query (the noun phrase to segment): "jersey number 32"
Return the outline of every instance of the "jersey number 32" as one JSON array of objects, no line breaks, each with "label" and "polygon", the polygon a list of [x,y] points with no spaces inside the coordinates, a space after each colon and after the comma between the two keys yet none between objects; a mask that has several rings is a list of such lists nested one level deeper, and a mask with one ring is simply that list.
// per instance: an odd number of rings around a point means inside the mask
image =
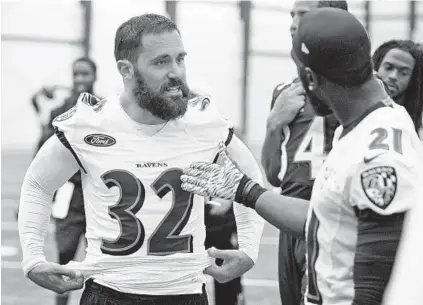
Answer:
[{"label": "jersey number 32", "polygon": [[[118,256],[132,254],[139,250],[144,243],[145,239],[145,232],[144,227],[140,220],[136,217],[137,212],[142,208],[145,198],[145,188],[142,182],[130,172],[123,170],[113,170],[107,172],[100,177],[109,189],[115,186],[120,189],[120,195],[119,199],[115,205],[109,207],[109,215],[119,222],[120,229],[120,233],[116,240],[112,241],[102,240],[101,250],[103,253]],[[173,192],[173,200],[171,209],[165,216],[154,232],[147,241],[147,255],[167,255],[181,252],[188,253],[192,253],[192,235],[179,235],[189,219],[193,202],[193,198],[192,194],[181,189],[180,177],[182,174],[182,170],[173,168],[165,171],[151,184],[151,187],[159,198],[163,198],[169,192]]]}]

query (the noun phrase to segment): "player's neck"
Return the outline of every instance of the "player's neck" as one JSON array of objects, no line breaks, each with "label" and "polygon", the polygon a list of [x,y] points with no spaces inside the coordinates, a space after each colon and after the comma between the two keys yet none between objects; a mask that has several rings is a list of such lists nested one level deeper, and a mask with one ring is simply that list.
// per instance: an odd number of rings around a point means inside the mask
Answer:
[{"label": "player's neck", "polygon": [[358,88],[350,89],[341,89],[336,96],[337,103],[334,103],[333,108],[335,116],[344,127],[349,125],[361,118],[378,103],[389,97],[373,77],[372,79],[367,82]]},{"label": "player's neck", "polygon": [[120,97],[120,102],[123,109],[130,118],[134,121],[141,124],[152,125],[157,125],[165,123],[166,121],[155,116],[145,109],[143,109],[134,101],[133,97],[128,96],[126,93],[122,93]]}]

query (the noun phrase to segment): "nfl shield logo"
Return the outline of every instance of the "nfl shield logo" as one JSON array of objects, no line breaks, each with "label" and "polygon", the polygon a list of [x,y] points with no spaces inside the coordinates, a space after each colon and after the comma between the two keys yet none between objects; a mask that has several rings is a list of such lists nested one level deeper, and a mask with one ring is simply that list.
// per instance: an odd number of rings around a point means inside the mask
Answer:
[{"label": "nfl shield logo", "polygon": [[389,166],[378,166],[364,171],[361,175],[361,184],[365,194],[370,201],[377,206],[382,209],[386,209],[392,201],[395,195],[397,187],[397,177],[396,172],[394,168]]}]

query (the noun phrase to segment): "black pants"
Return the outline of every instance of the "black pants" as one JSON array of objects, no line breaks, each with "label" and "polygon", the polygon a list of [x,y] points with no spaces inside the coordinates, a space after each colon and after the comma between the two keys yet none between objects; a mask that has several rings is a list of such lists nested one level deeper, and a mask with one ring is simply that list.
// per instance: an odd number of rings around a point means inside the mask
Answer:
[{"label": "black pants", "polygon": [[305,239],[297,239],[291,235],[280,231],[279,240],[279,286],[282,303],[284,305],[298,305],[303,304],[303,295],[305,286],[303,282],[306,264],[305,263]]},{"label": "black pants", "polygon": [[[238,305],[238,295],[242,293],[242,289],[241,278],[236,278],[229,282],[225,283],[220,283],[214,280],[214,285],[215,305]],[[218,230],[208,231],[206,235],[206,248],[214,247],[222,250],[231,249],[235,248],[231,241],[232,237],[236,232],[236,224],[224,226]],[[217,265],[222,264],[222,261],[217,260]]]},{"label": "black pants", "polygon": [[81,298],[80,305],[208,305],[208,299],[204,284],[203,286],[203,292],[200,294],[172,295],[161,296],[132,294],[120,292],[96,283],[92,280],[88,280],[85,285],[85,288]]},{"label": "black pants", "polygon": [[[303,296],[305,291],[306,283],[305,272],[306,268],[305,247],[305,239],[298,239],[287,233],[280,231],[279,240],[279,251],[278,268],[279,286],[282,303],[284,305],[298,305],[303,304]],[[312,186],[294,182],[287,182],[282,185],[282,195],[283,195],[306,200],[310,200],[312,191]]]}]

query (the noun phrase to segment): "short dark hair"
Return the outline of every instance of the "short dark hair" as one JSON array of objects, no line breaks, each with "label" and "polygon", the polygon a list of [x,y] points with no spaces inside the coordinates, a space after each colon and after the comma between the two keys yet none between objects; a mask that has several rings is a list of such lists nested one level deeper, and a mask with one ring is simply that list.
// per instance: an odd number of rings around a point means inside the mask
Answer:
[{"label": "short dark hair", "polygon": [[318,1],[318,8],[329,7],[341,9],[347,11],[348,11],[348,6],[347,1]]},{"label": "short dark hair", "polygon": [[148,13],[130,18],[130,19],[120,25],[116,32],[115,41],[114,54],[116,61],[126,59],[135,62],[137,58],[139,50],[141,46],[141,42],[143,35],[153,33],[158,34],[175,30],[180,34],[179,30],[173,21],[166,17],[161,15]]},{"label": "short dark hair", "polygon": [[84,62],[88,64],[91,68],[95,75],[97,72],[97,67],[94,61],[88,57],[84,56],[85,57],[81,57],[75,60],[74,61],[72,65],[74,65],[79,62]]},{"label": "short dark hair", "polygon": [[417,44],[410,40],[390,40],[379,46],[375,51],[372,57],[375,71],[378,71],[383,60],[388,52],[392,49],[396,48],[409,53],[414,58],[415,62],[414,69],[413,69],[409,84],[404,93],[404,106],[411,117],[414,123],[416,130],[419,130],[422,126],[423,96],[423,63],[422,52]]}]

